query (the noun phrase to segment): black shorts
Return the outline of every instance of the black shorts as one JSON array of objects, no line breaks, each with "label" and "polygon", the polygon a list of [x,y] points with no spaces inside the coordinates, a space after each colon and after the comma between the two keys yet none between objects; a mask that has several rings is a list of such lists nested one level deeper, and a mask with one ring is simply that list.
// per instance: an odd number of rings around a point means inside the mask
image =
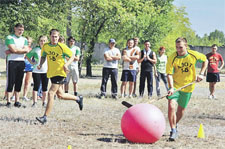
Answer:
[{"label": "black shorts", "polygon": [[207,73],[206,80],[208,82],[220,82],[220,77],[219,73]]},{"label": "black shorts", "polygon": [[64,84],[65,82],[65,77],[60,76],[56,76],[51,78],[50,79],[52,84]]}]

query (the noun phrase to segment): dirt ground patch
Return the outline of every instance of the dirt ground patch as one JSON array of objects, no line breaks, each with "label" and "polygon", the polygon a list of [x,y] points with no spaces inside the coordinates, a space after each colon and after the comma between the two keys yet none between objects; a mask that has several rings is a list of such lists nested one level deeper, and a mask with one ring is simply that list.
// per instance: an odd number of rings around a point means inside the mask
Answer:
[{"label": "dirt ground patch", "polygon": [[[53,110],[48,119],[48,123],[44,125],[39,124],[35,119],[35,117],[43,115],[44,109],[41,105],[41,101],[38,101],[38,108],[31,108],[32,102],[30,101],[22,101],[26,108],[7,108],[3,105],[7,102],[2,100],[3,96],[5,79],[1,77],[0,111],[0,125],[1,129],[0,134],[0,149],[7,149],[9,148],[14,149],[27,148],[44,149],[66,149],[70,144],[73,149],[90,148],[159,148],[173,149],[176,148],[200,148],[207,148],[211,149],[218,148],[218,149],[225,148],[225,118],[224,85],[225,77],[221,76],[221,83],[217,83],[217,89],[216,93],[218,100],[211,100],[207,99],[208,93],[208,84],[204,81],[196,85],[196,89],[193,93],[192,98],[189,104],[184,117],[179,124],[178,128],[179,132],[179,138],[174,142],[168,142],[169,132],[170,130],[167,117],[167,100],[163,99],[154,103],[163,113],[167,121],[166,130],[164,134],[159,141],[153,144],[135,144],[127,141],[123,135],[120,127],[120,123],[122,116],[127,109],[127,108],[121,105],[122,99],[115,100],[108,98],[101,100],[94,97],[99,91],[101,80],[99,79],[80,79],[79,85],[80,93],[84,95],[84,107],[83,112],[79,111],[78,105],[74,102],[70,101],[65,101],[57,99],[55,101]],[[205,139],[200,139],[196,137],[201,123],[203,124],[206,137]],[[125,99],[134,104],[136,104],[148,101],[147,99],[141,100],[137,98],[132,99]],[[108,91],[110,91],[110,84],[109,82]],[[155,93],[154,89],[154,98],[156,98]],[[162,83],[160,87],[164,88]]]}]

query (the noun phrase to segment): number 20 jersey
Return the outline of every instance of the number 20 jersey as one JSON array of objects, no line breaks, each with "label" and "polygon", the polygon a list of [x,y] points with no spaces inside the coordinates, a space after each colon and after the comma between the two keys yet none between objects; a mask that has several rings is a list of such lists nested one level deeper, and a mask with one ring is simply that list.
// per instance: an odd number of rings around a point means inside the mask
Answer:
[{"label": "number 20 jersey", "polygon": [[57,43],[57,45],[52,45],[49,43],[45,43],[42,49],[41,55],[45,57],[47,57],[48,69],[47,73],[47,77],[50,78],[57,76],[67,77],[63,67],[65,63],[65,56],[70,57],[72,56],[72,52],[71,51],[66,45],[61,43]]}]

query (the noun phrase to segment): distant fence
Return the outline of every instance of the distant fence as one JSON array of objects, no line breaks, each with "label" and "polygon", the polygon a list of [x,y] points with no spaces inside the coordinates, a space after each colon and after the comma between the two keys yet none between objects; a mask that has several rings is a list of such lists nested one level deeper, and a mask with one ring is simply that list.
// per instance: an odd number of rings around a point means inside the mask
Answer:
[{"label": "distant fence", "polygon": [[[96,43],[94,49],[93,58],[92,56],[94,63],[102,64],[104,59],[103,52],[104,54],[104,50],[108,45],[104,43]],[[195,46],[189,45],[190,49],[201,52],[202,53],[206,54],[210,52],[211,52],[211,47],[205,46]],[[4,41],[2,40],[0,40],[0,58],[5,58],[5,52],[4,54],[5,48]],[[219,47],[218,49],[218,53],[220,53],[223,57],[225,60],[225,47]],[[80,43],[77,43],[77,46],[80,47]],[[87,46],[84,48],[87,49]]]}]

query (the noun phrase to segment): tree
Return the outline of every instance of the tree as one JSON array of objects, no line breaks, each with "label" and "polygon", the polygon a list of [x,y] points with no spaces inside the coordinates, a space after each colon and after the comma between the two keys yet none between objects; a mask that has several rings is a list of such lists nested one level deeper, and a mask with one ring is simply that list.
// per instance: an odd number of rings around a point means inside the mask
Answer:
[{"label": "tree", "polygon": [[91,2],[86,0],[77,0],[75,10],[76,8],[75,15],[79,15],[79,28],[81,32],[79,33],[81,42],[85,41],[88,46],[86,62],[87,69],[86,74],[88,76],[92,76],[91,65],[92,56],[95,43],[99,41],[107,42],[109,38],[113,37],[117,39],[117,43],[123,45],[127,39],[135,36],[139,36],[143,40],[150,39],[154,45],[158,41],[169,31],[169,24],[165,23],[171,4],[172,0],[167,0],[165,4],[165,0],[155,1],[157,0],[119,0],[115,1],[103,0],[92,0]]}]

